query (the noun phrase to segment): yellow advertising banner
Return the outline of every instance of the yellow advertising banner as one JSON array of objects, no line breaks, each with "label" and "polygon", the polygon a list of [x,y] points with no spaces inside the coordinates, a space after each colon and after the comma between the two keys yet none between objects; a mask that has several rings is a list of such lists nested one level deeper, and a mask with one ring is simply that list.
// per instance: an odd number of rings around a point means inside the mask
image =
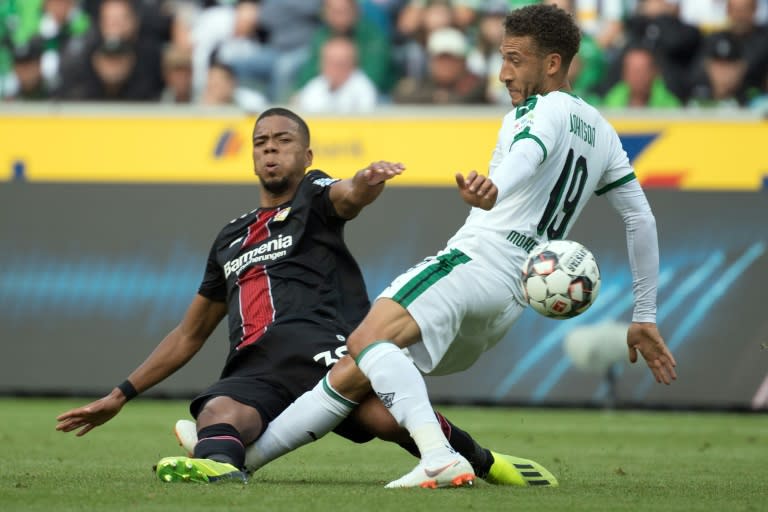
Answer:
[{"label": "yellow advertising banner", "polygon": [[[34,182],[249,183],[253,180],[250,145],[253,117],[188,117],[21,116],[0,116],[0,180],[23,179]],[[364,118],[308,118],[315,157],[314,166],[338,177],[347,177],[374,160],[402,161],[408,169],[394,184],[410,186],[451,186],[457,171],[465,172],[474,169],[485,173],[502,117],[383,117]],[[693,189],[757,190],[763,188],[768,171],[768,121],[637,121],[612,119],[642,182],[647,186]]]}]

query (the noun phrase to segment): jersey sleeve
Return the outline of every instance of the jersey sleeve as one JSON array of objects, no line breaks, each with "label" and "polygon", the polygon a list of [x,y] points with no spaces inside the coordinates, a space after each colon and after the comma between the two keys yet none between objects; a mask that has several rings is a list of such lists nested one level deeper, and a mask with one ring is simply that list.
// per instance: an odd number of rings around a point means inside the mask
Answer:
[{"label": "jersey sleeve", "polygon": [[209,253],[203,278],[198,290],[199,294],[211,300],[218,302],[226,302],[226,280],[223,269],[216,259],[216,245],[215,241]]},{"label": "jersey sleeve", "polygon": [[615,130],[606,123],[610,132],[610,153],[606,168],[599,180],[595,192],[596,195],[602,195],[617,187],[636,179],[634,171],[628,159],[628,157]]},{"label": "jersey sleeve", "polygon": [[659,268],[659,258],[658,239],[655,218],[643,191],[638,182],[634,180],[623,186],[613,188],[605,195],[610,203],[621,216],[625,224],[627,246],[632,276],[634,300],[633,322],[656,322],[657,292]]},{"label": "jersey sleeve", "polygon": [[330,189],[333,184],[342,180],[331,177],[322,171],[318,170],[313,170],[307,173],[306,179],[308,184],[309,190],[308,194],[312,195],[312,200],[313,208],[319,208],[320,212],[323,216],[341,220],[342,218],[338,215],[329,195]]}]

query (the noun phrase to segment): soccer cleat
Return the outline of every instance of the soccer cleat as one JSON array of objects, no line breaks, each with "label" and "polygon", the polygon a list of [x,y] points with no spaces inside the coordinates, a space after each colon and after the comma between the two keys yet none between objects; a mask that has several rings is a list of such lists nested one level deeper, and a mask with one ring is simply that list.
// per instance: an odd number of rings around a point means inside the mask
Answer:
[{"label": "soccer cleat", "polygon": [[174,429],[174,433],[180,446],[185,450],[189,457],[192,457],[194,452],[194,448],[198,441],[196,423],[189,420],[181,419],[176,422]]},{"label": "soccer cleat", "polygon": [[558,481],[546,468],[534,461],[530,460],[502,454],[491,451],[494,461],[485,480],[489,483],[496,485],[525,486],[549,486],[554,487],[558,486]]},{"label": "soccer cleat", "polygon": [[155,467],[155,471],[159,479],[163,482],[190,482],[209,483],[223,481],[235,481],[243,483],[247,482],[246,474],[231,464],[219,462],[208,459],[203,459],[175,456],[177,457],[166,457],[160,460]]},{"label": "soccer cleat", "polygon": [[475,475],[470,463],[457,454],[452,458],[432,463],[427,467],[422,461],[412,471],[400,478],[387,484],[385,488],[406,488],[417,487],[433,489],[437,488],[470,486],[474,485]]}]

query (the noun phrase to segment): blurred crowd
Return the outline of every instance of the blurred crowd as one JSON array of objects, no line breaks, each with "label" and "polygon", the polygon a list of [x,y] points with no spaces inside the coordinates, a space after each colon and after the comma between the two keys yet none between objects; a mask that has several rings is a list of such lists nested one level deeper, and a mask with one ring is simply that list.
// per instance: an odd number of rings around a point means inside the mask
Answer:
[{"label": "blurred crowd", "polygon": [[291,105],[304,112],[364,112],[383,104],[509,104],[508,92],[497,79],[501,63],[498,49],[503,33],[502,19],[509,10],[537,2],[555,4],[573,14],[583,31],[582,47],[572,65],[570,79],[575,93],[598,106],[671,108],[692,106],[768,108],[768,0],[211,0],[0,0],[0,98],[4,101],[141,101],[210,105],[233,104],[253,113],[273,104]]}]

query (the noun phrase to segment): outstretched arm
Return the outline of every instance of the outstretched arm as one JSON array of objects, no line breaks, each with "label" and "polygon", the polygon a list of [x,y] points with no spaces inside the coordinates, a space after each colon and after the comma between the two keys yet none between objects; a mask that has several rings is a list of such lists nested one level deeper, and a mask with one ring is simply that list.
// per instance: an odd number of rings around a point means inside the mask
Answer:
[{"label": "outstretched arm", "polygon": [[382,191],[386,181],[402,173],[405,169],[404,164],[385,161],[378,161],[357,172],[354,177],[336,182],[330,188],[330,199],[340,217],[348,220],[356,217],[363,208],[375,200]]},{"label": "outstretched arm", "polygon": [[643,356],[657,382],[669,384],[677,378],[675,370],[676,362],[659,332],[656,323],[656,304],[659,263],[657,234],[655,219],[645,196],[637,181],[633,180],[608,192],[606,196],[612,205],[621,215],[625,223],[628,251],[633,280],[633,290],[635,301],[633,320],[628,332],[627,338],[630,362],[636,362],[638,352]]},{"label": "outstretched arm", "polygon": [[[181,323],[168,334],[142,364],[129,375],[128,379],[138,393],[146,390],[165,379],[189,361],[199,350],[226,313],[226,304],[209,300],[201,295],[196,295]],[[117,386],[107,395],[87,405],[65,412],[58,416],[56,430],[67,432],[80,429],[76,436],[85,435],[94,428],[108,421],[120,412],[128,399]]]}]

